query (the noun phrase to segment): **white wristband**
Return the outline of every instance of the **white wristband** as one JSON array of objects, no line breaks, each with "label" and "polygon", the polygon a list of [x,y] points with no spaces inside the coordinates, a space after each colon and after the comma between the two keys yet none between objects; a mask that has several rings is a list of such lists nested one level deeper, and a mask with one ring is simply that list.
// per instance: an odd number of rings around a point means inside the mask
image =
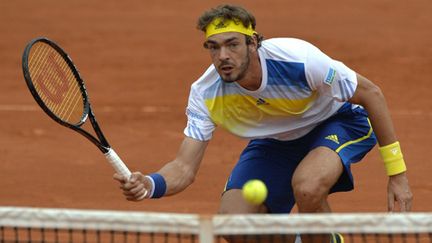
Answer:
[{"label": "white wristband", "polygon": [[151,183],[151,187],[152,185],[149,195],[147,195],[147,198],[152,198],[154,194],[155,188],[155,183],[153,178],[147,175],[145,177],[149,179]]}]

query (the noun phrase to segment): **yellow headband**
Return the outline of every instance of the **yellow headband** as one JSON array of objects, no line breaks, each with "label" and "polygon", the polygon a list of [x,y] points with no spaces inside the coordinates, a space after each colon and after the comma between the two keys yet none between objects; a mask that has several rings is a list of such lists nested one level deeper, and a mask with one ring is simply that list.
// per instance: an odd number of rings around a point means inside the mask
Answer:
[{"label": "yellow headband", "polygon": [[256,33],[253,29],[251,23],[248,28],[244,27],[244,26],[241,21],[236,21],[228,19],[224,20],[223,18],[219,17],[220,18],[216,18],[207,26],[206,31],[206,38],[216,34],[228,32],[238,32],[246,35],[253,36],[254,33]]}]

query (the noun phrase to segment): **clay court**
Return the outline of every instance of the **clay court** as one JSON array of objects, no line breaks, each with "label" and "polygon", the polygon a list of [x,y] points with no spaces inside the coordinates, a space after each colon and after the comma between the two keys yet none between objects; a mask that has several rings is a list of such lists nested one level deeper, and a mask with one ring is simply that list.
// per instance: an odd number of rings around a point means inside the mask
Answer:
[{"label": "clay court", "polygon": [[[132,1],[96,0],[57,1],[51,0],[32,1],[16,0],[12,1],[0,0],[0,206],[22,206],[194,213],[213,213],[217,211],[220,192],[246,141],[238,139],[222,130],[217,130],[209,146],[195,183],[181,194],[157,200],[148,200],[136,203],[126,201],[112,178],[113,170],[98,149],[81,136],[56,124],[36,105],[25,84],[21,68],[21,54],[27,42],[38,36],[45,36],[55,41],[69,53],[85,80],[97,118],[108,140],[131,169],[151,173],[173,158],[182,139],[186,118],[184,114],[190,84],[200,76],[210,63],[208,53],[202,48],[203,34],[195,29],[196,18],[205,10],[223,2],[216,1]],[[270,0],[266,1],[232,1],[251,10],[257,18],[257,30],[267,38],[284,36],[300,38],[311,42],[332,57],[341,61],[378,84],[385,93],[408,166],[408,173],[414,196],[413,211],[432,211],[432,194],[430,144],[432,117],[431,89],[432,85],[432,4],[431,0],[395,1],[384,0],[342,1],[298,1]],[[386,212],[386,190],[387,178],[376,148],[375,148],[363,162],[354,166],[355,188],[353,192],[336,194],[329,197],[335,212]]]}]

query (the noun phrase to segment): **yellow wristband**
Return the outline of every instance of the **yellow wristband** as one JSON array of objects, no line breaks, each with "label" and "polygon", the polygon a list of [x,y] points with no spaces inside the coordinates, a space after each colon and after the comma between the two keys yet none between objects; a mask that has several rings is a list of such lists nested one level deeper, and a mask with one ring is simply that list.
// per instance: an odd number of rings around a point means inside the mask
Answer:
[{"label": "yellow wristband", "polygon": [[399,142],[395,142],[393,143],[382,147],[378,147],[385,166],[388,177],[389,176],[395,175],[406,171],[406,167],[401,150]]}]

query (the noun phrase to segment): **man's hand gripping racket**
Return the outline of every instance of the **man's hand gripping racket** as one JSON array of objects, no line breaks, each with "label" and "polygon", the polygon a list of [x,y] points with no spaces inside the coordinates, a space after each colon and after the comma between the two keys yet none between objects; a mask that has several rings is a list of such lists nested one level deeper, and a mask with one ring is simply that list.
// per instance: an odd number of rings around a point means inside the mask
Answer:
[{"label": "man's hand gripping racket", "polygon": [[[22,66],[25,79],[28,87],[35,100],[39,105],[54,121],[79,133],[88,139],[102,151],[106,158],[113,167],[116,173],[127,179],[131,178],[131,172],[109,144],[103,134],[95,118],[84,83],[84,82],[69,56],[56,44],[50,40],[44,37],[35,39],[29,42],[24,51],[22,59]],[[88,117],[97,137],[97,138],[82,128],[82,126],[86,121]],[[142,195],[138,200],[145,198],[148,194],[146,189],[142,189]]]}]

